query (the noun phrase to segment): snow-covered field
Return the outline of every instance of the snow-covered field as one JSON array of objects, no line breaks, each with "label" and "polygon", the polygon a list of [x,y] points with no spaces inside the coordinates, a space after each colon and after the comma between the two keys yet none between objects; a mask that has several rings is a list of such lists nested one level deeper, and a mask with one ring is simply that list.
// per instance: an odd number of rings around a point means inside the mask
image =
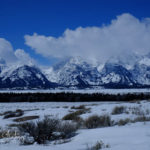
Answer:
[{"label": "snow-covered field", "polygon": [[44,90],[46,89],[42,90],[36,90],[38,89],[32,90],[8,90],[10,89],[6,90],[0,90],[0,93],[55,93],[66,92],[66,93],[68,92],[73,93],[71,92],[76,93],[99,93],[114,94],[119,94],[134,93],[148,93],[150,92],[150,88],[133,89],[108,89],[100,88],[97,88],[93,89],[56,89],[52,90],[54,89]]},{"label": "snow-covered field", "polygon": [[[143,122],[129,123],[123,126],[116,125],[111,127],[107,127],[91,129],[79,129],[76,136],[72,137],[70,142],[59,144],[54,145],[52,142],[47,145],[40,145],[36,144],[27,146],[19,145],[18,137],[14,138],[4,138],[0,139],[0,150],[34,150],[32,149],[41,150],[45,150],[49,149],[56,150],[87,150],[87,144],[89,147],[93,145],[98,141],[102,141],[106,144],[109,144],[110,147],[104,149],[117,150],[150,150],[150,121],[146,121],[148,122]],[[111,116],[111,119],[117,122],[121,119],[125,119],[128,118],[133,119],[139,116],[141,112],[148,117],[150,116],[150,101],[144,99],[144,101],[128,103],[122,102],[88,102],[80,103],[82,102],[72,103],[63,102],[57,103],[59,102],[24,103],[0,103],[0,115],[7,111],[14,111],[17,109],[22,109],[24,112],[24,116],[28,116],[37,115],[42,119],[46,115],[52,116],[56,116],[61,119],[63,117],[67,114],[73,111],[78,111],[70,107],[75,106],[85,105],[90,111],[79,116],[85,119],[94,114],[101,115],[107,114]],[[0,117],[0,126],[4,129],[8,127],[8,125],[15,123],[13,120],[15,118],[3,119],[2,114]],[[123,106],[126,108],[126,112],[119,114],[112,115],[112,110],[117,106]],[[140,109],[140,112],[136,111]]]}]

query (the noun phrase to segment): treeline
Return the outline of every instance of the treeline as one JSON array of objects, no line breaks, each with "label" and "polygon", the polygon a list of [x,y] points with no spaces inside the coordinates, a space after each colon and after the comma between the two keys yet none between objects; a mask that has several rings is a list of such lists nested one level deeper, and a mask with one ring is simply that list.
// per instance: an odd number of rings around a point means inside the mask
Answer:
[{"label": "treeline", "polygon": [[146,93],[130,94],[132,93],[124,94],[110,94],[94,93],[90,94],[84,93],[67,93],[64,92],[60,93],[0,93],[0,102],[82,102],[99,101],[128,101],[139,100],[150,99],[150,93]]}]

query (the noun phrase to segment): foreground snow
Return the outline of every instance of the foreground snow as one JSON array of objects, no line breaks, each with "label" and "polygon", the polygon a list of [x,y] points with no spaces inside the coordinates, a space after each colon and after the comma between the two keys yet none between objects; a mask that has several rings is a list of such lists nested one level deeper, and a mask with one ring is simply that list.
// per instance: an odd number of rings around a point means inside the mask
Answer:
[{"label": "foreground snow", "polygon": [[[135,123],[130,123],[124,126],[120,126],[116,125],[117,126],[110,127],[91,129],[81,129],[77,131],[77,135],[72,138],[69,142],[61,144],[57,144],[51,143],[47,145],[40,145],[36,144],[28,146],[19,145],[19,141],[18,138],[10,139],[0,139],[0,150],[26,150],[24,149],[31,150],[35,149],[38,150],[45,150],[49,149],[56,150],[86,150],[87,146],[91,147],[93,145],[98,141],[102,141],[106,144],[110,144],[110,150],[149,150],[150,146],[150,122],[139,122]],[[132,108],[140,108],[145,114],[148,109],[150,111],[150,101],[142,101],[140,102],[129,103],[121,102],[101,102],[71,103],[62,102],[58,103],[57,102],[41,103],[0,103],[0,113],[7,111],[13,111],[17,109],[21,109],[25,112],[24,116],[37,115],[41,118],[45,115],[49,115],[56,116],[60,119],[71,111],[77,111],[71,108],[73,106],[77,106],[84,105],[88,108],[90,108],[90,112],[80,116],[84,119],[94,114],[100,115],[107,114],[111,116],[112,120],[116,121],[120,119],[130,118],[132,119],[138,116],[129,111],[129,113],[124,113],[117,115],[111,115],[112,109],[117,106],[123,106],[132,110]],[[14,123],[12,118],[8,119],[4,119],[0,115],[0,124],[4,129],[8,125]],[[145,115],[150,116],[150,113],[148,113]]]},{"label": "foreground snow", "polygon": [[38,150],[46,150],[50,148],[50,149],[55,150],[86,150],[88,144],[90,146],[101,140],[105,143],[109,144],[110,146],[111,147],[107,149],[114,150],[149,150],[150,146],[150,123],[137,123],[133,124],[119,127],[118,126],[106,128],[90,129],[83,130],[79,130],[78,135],[73,138],[72,138],[71,142],[65,143],[66,144],[51,145],[47,145],[45,146],[36,144],[31,146],[19,146],[18,142],[16,141],[15,140],[8,144],[0,144],[0,149],[5,150],[26,150],[24,149],[31,150],[35,149]]}]

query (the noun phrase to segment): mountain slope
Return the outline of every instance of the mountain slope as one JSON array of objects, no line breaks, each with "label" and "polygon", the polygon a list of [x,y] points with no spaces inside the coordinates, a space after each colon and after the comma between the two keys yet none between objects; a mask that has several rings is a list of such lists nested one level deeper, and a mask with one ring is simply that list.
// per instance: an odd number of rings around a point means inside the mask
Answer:
[{"label": "mountain slope", "polygon": [[56,84],[52,83],[49,81],[47,79],[41,72],[39,69],[33,66],[31,66],[23,65],[23,66],[7,68],[8,69],[3,70],[0,76],[0,88],[22,88],[26,89],[35,88],[48,88],[56,86],[54,85]]},{"label": "mountain slope", "polygon": [[128,88],[139,87],[150,86],[150,58],[148,62],[147,57],[148,56],[138,57],[137,55],[128,57],[133,60],[128,61],[122,58],[113,58],[108,61],[104,64],[100,64],[96,66],[90,64],[79,57],[74,57],[68,58],[59,63],[52,68],[49,69],[45,72],[46,76],[51,82],[54,81],[63,86],[68,87],[78,87],[76,88],[82,87],[82,88],[94,86],[102,86],[108,88]]},{"label": "mountain slope", "polygon": [[150,55],[146,55],[144,56],[132,56],[128,58],[133,59],[128,62],[125,57],[124,59],[118,58],[113,58],[103,64],[99,63],[95,65],[84,60],[80,57],[71,57],[64,60],[54,66],[49,68],[42,71],[35,66],[31,65],[15,64],[11,64],[7,65],[3,59],[0,59],[0,89],[6,88],[15,89],[46,89],[59,87],[68,88],[91,88],[94,86],[109,88],[121,88],[150,87]]},{"label": "mountain slope", "polygon": [[134,69],[132,71],[133,76],[137,83],[138,83],[144,86],[150,86],[150,55],[147,55],[144,57],[139,61],[138,61],[134,67]]},{"label": "mountain slope", "polygon": [[70,86],[83,87],[81,88],[87,87],[93,85],[99,85],[100,81],[100,75],[96,67],[94,67],[90,64],[89,64],[83,60],[79,57],[70,57],[72,58],[68,58],[62,62],[61,62],[53,67],[53,68],[49,74],[48,73],[46,74],[47,78],[49,78],[53,79],[55,75],[55,81],[61,85],[66,87]]},{"label": "mountain slope", "polygon": [[105,87],[117,87],[115,88],[121,87],[119,88],[134,86],[136,84],[133,77],[132,73],[124,67],[122,65],[110,63],[106,63],[104,67],[101,72],[102,79],[101,77],[102,82]]}]

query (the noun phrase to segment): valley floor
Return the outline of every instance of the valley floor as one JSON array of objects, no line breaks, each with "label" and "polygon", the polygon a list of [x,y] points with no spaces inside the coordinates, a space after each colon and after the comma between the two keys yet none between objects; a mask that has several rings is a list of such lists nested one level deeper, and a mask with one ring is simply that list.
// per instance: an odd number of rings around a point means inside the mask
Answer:
[{"label": "valley floor", "polygon": [[47,89],[41,90],[43,89],[27,90],[18,90],[8,89],[0,90],[0,93],[59,93],[63,92],[68,93],[92,93],[90,94],[94,93],[98,93],[111,94],[124,94],[133,93],[131,94],[136,93],[148,93],[150,92],[150,88],[135,88],[127,89],[129,88],[125,89],[127,88],[123,89],[107,89],[100,87],[95,87],[95,89],[91,88],[93,89],[88,88],[84,89],[66,89],[68,88],[64,89],[66,88],[62,89]]}]

